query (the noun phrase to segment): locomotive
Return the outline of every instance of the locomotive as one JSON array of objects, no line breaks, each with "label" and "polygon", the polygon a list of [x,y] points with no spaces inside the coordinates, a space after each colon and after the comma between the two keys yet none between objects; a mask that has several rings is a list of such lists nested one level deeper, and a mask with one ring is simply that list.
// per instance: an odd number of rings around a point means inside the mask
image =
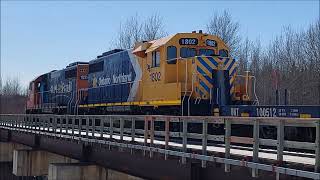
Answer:
[{"label": "locomotive", "polygon": [[155,40],[136,43],[133,49],[116,49],[103,53],[92,60],[87,62],[75,62],[60,70],[55,70],[41,75],[30,82],[28,94],[26,113],[84,114],[147,114],[192,115],[204,115],[270,117],[320,117],[320,106],[258,106],[255,94],[255,78],[247,72],[243,75],[237,74],[237,61],[230,56],[230,50],[226,43],[217,36],[195,31],[191,33],[179,33]]}]

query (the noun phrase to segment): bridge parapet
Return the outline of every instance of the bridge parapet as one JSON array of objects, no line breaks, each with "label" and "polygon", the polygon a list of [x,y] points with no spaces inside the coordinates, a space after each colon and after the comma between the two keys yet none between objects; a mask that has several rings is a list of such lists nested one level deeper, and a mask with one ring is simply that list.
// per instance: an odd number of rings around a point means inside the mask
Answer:
[{"label": "bridge parapet", "polygon": [[[252,172],[252,177],[257,177],[259,171],[266,171],[275,173],[278,178],[281,174],[316,179],[320,179],[320,119],[314,118],[272,118],[234,117],[195,117],[165,116],[145,116],[123,115],[98,115],[94,116],[78,115],[0,115],[1,120],[0,125],[2,129],[7,129],[13,131],[18,131],[40,136],[42,135],[58,139],[62,138],[81,142],[102,144],[110,148],[117,147],[120,151],[129,150],[132,154],[136,151],[142,151],[144,155],[154,159],[155,154],[162,154],[165,160],[169,158],[179,158],[182,165],[188,162],[200,161],[202,168],[206,168],[208,164],[217,163],[224,164],[225,172],[230,172],[234,166],[250,168]],[[314,142],[303,142],[285,139],[285,129],[291,127],[307,127],[314,128],[316,136]],[[303,151],[313,152],[312,158],[307,158],[306,162],[299,161],[300,159],[295,156],[298,162],[288,158],[285,149],[292,149]],[[261,128],[265,126],[275,128],[277,132],[275,139],[264,139],[260,137],[261,132]],[[252,136],[243,137],[234,135],[234,127],[239,125],[247,126],[253,129],[248,133]],[[238,154],[233,152],[239,144],[246,145],[242,148],[249,148],[249,154]],[[263,147],[274,148],[273,157],[265,156],[266,151]],[[299,163],[310,168],[300,169],[295,165]],[[91,149],[84,148],[82,154],[90,153]],[[35,140],[35,144],[40,143]],[[312,166],[315,170],[310,170]]]}]

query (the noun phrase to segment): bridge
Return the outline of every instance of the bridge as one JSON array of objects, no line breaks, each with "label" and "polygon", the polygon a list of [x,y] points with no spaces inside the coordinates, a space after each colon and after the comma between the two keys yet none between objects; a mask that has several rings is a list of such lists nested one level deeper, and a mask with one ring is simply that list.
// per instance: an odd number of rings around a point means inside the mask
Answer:
[{"label": "bridge", "polygon": [[[117,171],[145,179],[183,179],[187,180],[228,179],[320,179],[320,118],[278,118],[224,117],[157,116],[119,115],[54,115],[48,114],[42,115],[0,115],[0,161],[4,159],[13,161],[13,174],[20,176],[47,176],[49,180],[58,179],[86,179],[112,179],[111,171]],[[285,139],[285,129],[292,127],[310,127],[315,129],[316,133],[315,142],[302,142],[297,140]],[[276,128],[277,134],[275,139],[262,139],[259,132],[262,126],[268,126]],[[252,128],[252,135],[248,137],[235,136],[235,127],[240,125]],[[62,157],[49,158],[53,155]],[[119,179],[126,179],[122,175]],[[222,127],[219,132],[217,127]],[[117,179],[114,174],[112,178]]]}]

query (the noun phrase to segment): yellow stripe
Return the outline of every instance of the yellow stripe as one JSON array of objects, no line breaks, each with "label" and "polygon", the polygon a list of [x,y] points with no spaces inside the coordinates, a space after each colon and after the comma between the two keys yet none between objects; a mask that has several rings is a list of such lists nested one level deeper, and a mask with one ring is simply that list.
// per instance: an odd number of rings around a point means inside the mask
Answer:
[{"label": "yellow stripe", "polygon": [[[235,72],[231,78],[230,79],[229,83],[232,84],[234,81],[236,77],[236,73],[238,72]],[[229,72],[229,76],[232,72],[236,67],[236,63],[234,63],[234,64],[231,68]],[[230,90],[231,95],[232,94],[234,90],[234,83]],[[234,70],[236,71],[238,70]]]},{"label": "yellow stripe", "polygon": [[[231,74],[236,67],[236,63],[234,63],[234,65],[230,68],[229,73],[230,76]],[[236,74],[235,72],[234,76]]]},{"label": "yellow stripe", "polygon": [[227,70],[230,65],[233,61],[231,58],[229,61],[225,66],[225,70]]},{"label": "yellow stripe", "polygon": [[230,94],[232,94],[234,91],[234,86],[232,86],[230,90]]},{"label": "yellow stripe", "polygon": [[[227,70],[227,65],[229,62],[226,64],[224,64],[227,59],[228,58],[222,58],[222,62],[224,67],[223,66],[223,70]],[[229,61],[230,61],[230,60],[229,59]]]},{"label": "yellow stripe", "polygon": [[[206,77],[201,76],[198,77],[210,88],[212,88],[212,84],[209,82],[208,81],[208,80],[204,78]],[[199,84],[200,86],[200,83]]]},{"label": "yellow stripe", "polygon": [[229,82],[230,82],[231,85],[235,79],[235,76],[233,76],[231,77]]},{"label": "yellow stripe", "polygon": [[[213,69],[217,69],[217,67],[206,57],[204,58],[203,58],[208,65]],[[219,64],[219,62],[214,58],[213,58],[216,63]]]},{"label": "yellow stripe", "polygon": [[311,114],[300,114],[300,118],[311,118]]},{"label": "yellow stripe", "polygon": [[81,105],[78,107],[91,107],[108,106],[115,106],[132,105],[141,105],[139,106],[150,105],[179,105],[181,104],[181,100],[171,100],[167,101],[151,101],[135,102],[131,102],[109,103],[95,104]]},{"label": "yellow stripe", "polygon": [[[208,94],[206,90],[199,84],[198,85],[198,89],[201,90],[203,94],[203,95],[207,95]],[[200,95],[200,91],[198,93],[199,97]]]},{"label": "yellow stripe", "polygon": [[181,100],[173,100],[169,101],[147,101],[147,105],[180,105],[181,104]]},{"label": "yellow stripe", "polygon": [[[222,61],[223,65],[227,59],[228,58],[222,58],[221,63]],[[219,59],[218,57],[217,59]],[[225,66],[226,65],[224,65],[224,66]]]},{"label": "yellow stripe", "polygon": [[249,113],[241,113],[241,117],[249,117]]},{"label": "yellow stripe", "polygon": [[[198,61],[196,62],[198,63],[197,66],[198,66],[208,75],[209,74],[210,75],[211,74],[206,67],[205,67]],[[198,72],[197,71],[197,73],[198,73]],[[199,72],[199,74],[200,74],[200,73]]]}]

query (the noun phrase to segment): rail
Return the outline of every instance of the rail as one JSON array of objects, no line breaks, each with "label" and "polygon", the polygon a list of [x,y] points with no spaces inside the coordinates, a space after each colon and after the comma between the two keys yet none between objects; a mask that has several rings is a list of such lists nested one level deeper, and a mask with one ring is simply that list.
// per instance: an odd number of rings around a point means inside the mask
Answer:
[{"label": "rail", "polygon": [[[117,115],[50,115],[0,115],[0,128],[4,129],[8,129],[52,136],[59,138],[68,138],[82,141],[86,141],[107,144],[110,146],[117,146],[121,148],[138,149],[142,150],[146,155],[148,152],[151,158],[154,153],[160,153],[164,155],[166,160],[170,156],[175,156],[181,158],[181,163],[186,163],[187,159],[193,159],[201,161],[202,167],[205,168],[208,162],[220,163],[224,164],[226,173],[231,171],[230,166],[243,166],[251,169],[253,177],[257,177],[260,170],[273,172],[277,174],[277,180],[282,174],[315,179],[320,179],[320,118],[311,118],[307,119],[294,118],[263,118],[241,117],[223,117],[161,116]],[[314,152],[314,170],[304,170],[283,166],[284,158],[285,148],[291,148],[303,150],[308,150]],[[308,127],[316,129],[316,135],[315,142],[308,142],[290,141],[285,139],[284,132],[286,127]],[[252,160],[247,160],[234,158],[231,153],[234,143],[252,146]],[[260,146],[275,147],[277,159],[278,164],[265,163],[259,156]],[[267,126],[277,127],[277,139],[263,139],[259,137],[259,132],[260,126]],[[246,125],[252,127],[252,137],[246,137],[232,136],[233,128],[234,125]],[[214,143],[220,143],[224,145],[224,156],[214,156],[210,150]],[[221,126],[224,131],[220,134],[213,131],[213,126]],[[198,151],[189,151],[197,146],[192,144],[193,142],[200,143]],[[194,132],[194,127],[198,127],[199,131]]]}]

